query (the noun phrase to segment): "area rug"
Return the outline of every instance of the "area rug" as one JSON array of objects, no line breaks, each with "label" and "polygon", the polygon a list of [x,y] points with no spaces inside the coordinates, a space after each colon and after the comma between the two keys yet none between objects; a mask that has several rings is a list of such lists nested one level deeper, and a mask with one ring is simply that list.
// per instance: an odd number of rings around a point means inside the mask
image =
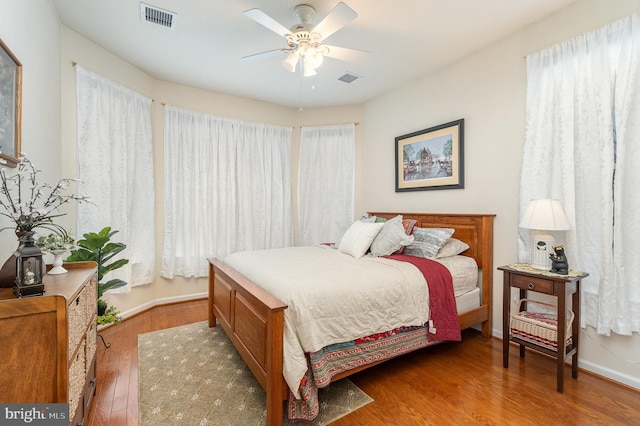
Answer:
[{"label": "area rug", "polygon": [[[200,426],[223,425],[249,426],[266,424],[266,402],[265,393],[220,327],[209,328],[206,321],[139,335],[138,341],[139,391],[139,418],[141,426],[194,425]],[[320,414],[314,422],[288,422],[285,414],[283,425],[326,425],[373,401],[372,399],[347,379],[342,379],[320,390]]]}]

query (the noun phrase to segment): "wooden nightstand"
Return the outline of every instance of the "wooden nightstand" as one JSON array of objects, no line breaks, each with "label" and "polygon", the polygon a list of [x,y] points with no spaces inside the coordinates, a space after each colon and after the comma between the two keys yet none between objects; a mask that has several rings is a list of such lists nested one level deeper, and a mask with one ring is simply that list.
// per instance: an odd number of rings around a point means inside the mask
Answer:
[{"label": "wooden nightstand", "polygon": [[[546,271],[533,269],[529,264],[513,264],[497,268],[503,271],[504,276],[503,299],[503,367],[508,369],[509,347],[511,341],[520,344],[520,356],[524,357],[526,347],[530,348],[555,357],[557,366],[557,392],[563,392],[565,355],[572,355],[572,378],[578,378],[578,354],[580,311],[580,280],[588,276],[586,273],[570,270],[568,275],[560,275]],[[519,288],[519,299],[526,299],[528,291],[552,295],[557,298],[557,350],[553,350],[513,336],[510,328],[511,316],[510,310],[511,304],[511,287]],[[570,344],[566,343],[567,337],[566,322],[569,306],[573,311],[575,316],[572,322],[572,340]],[[526,303],[522,303],[521,310],[526,310]],[[571,305],[567,304],[568,296],[571,296]]]}]

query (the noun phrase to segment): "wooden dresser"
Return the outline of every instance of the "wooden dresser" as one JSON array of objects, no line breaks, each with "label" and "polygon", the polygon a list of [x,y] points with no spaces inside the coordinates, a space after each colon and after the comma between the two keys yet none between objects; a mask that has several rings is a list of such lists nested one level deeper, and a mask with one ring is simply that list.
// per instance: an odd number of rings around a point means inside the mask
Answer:
[{"label": "wooden dresser", "polygon": [[96,368],[95,355],[96,351],[97,269],[94,262],[79,262],[64,265],[69,273],[44,276],[45,295],[27,298],[17,299],[9,288],[0,288],[0,357],[2,368],[0,375],[0,403],[68,403],[70,425],[84,424],[96,387]]}]

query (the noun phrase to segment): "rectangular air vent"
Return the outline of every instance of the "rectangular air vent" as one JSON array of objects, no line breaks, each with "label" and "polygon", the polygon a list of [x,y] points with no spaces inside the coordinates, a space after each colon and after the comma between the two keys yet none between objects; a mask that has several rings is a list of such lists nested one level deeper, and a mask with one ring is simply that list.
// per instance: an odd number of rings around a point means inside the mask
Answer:
[{"label": "rectangular air vent", "polygon": [[346,72],[346,73],[337,79],[346,83],[351,83],[356,80],[362,77],[350,72]]},{"label": "rectangular air vent", "polygon": [[160,9],[154,6],[149,5],[144,3],[140,3],[140,7],[141,19],[142,21],[158,25],[167,28],[174,30],[175,28],[177,18],[177,14],[172,12]]}]

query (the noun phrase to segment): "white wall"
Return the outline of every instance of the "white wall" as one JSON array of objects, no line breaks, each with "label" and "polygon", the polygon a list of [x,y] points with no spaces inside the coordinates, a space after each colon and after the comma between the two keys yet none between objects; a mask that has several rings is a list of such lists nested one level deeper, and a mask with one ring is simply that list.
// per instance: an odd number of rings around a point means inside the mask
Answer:
[{"label": "white wall", "polygon": [[[42,172],[39,176],[39,183],[55,184],[61,177],[61,170],[60,159],[62,155],[60,140],[60,31],[57,15],[49,1],[35,0],[12,0],[0,2],[0,37],[20,62],[23,68],[22,97],[22,150]],[[5,230],[0,235],[0,265],[17,248],[17,240],[12,230]],[[15,225],[2,216],[0,220],[0,228]],[[8,175],[13,174],[15,169],[8,169]],[[65,222],[66,218],[62,218],[61,223]]]},{"label": "white wall", "polygon": [[[525,125],[526,55],[613,21],[640,9],[638,0],[581,0],[569,7],[512,36],[446,67],[389,92],[365,104],[363,115],[363,147],[361,159],[362,168],[360,192],[365,209],[375,211],[439,212],[444,213],[495,213],[494,266],[517,262],[517,249],[519,178]],[[465,189],[395,193],[394,137],[461,118],[465,118]],[[640,388],[640,339],[639,335],[606,337],[596,336],[591,328],[581,334],[580,351],[580,366]],[[493,313],[494,334],[502,337],[502,275],[494,270]]]}]

